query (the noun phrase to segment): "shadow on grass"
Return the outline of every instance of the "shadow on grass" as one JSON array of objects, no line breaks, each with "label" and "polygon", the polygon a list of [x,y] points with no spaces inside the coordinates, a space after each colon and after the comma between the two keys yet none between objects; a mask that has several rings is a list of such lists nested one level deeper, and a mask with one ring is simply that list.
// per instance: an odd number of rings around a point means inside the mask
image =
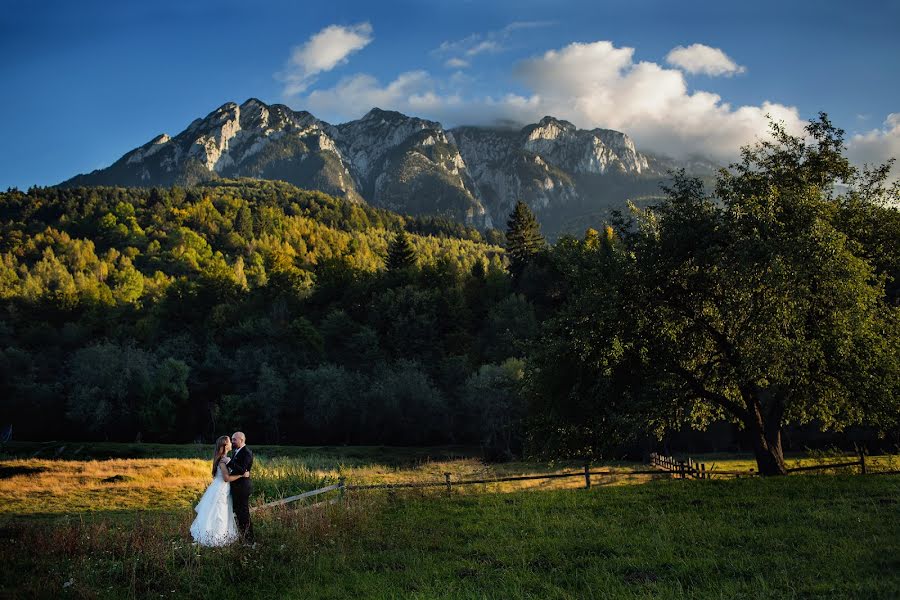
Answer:
[{"label": "shadow on grass", "polygon": [[41,473],[47,471],[48,469],[44,467],[18,466],[12,466],[0,465],[0,479],[7,479],[21,475],[31,475]]}]

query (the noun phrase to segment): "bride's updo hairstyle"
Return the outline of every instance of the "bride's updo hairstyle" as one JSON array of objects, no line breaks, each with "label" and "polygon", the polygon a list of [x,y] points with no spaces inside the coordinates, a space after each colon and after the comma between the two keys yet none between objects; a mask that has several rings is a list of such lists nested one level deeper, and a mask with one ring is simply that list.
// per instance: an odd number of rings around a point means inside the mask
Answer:
[{"label": "bride's updo hairstyle", "polygon": [[229,440],[229,436],[221,436],[216,440],[216,444],[212,466],[212,474],[214,478],[216,476],[217,468],[220,461],[226,454],[226,445]]}]

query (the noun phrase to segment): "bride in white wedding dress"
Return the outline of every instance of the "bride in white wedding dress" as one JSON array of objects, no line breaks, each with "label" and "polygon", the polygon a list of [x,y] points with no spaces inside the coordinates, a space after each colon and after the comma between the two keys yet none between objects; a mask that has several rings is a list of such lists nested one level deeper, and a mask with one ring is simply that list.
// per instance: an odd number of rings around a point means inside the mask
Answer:
[{"label": "bride in white wedding dress", "polygon": [[232,499],[230,493],[230,482],[240,478],[249,476],[249,472],[239,475],[229,475],[227,465],[230,459],[226,455],[231,449],[231,440],[227,435],[217,439],[212,466],[213,481],[204,493],[195,509],[197,515],[190,528],[191,535],[196,542],[204,546],[224,546],[239,539],[239,532],[234,515]]}]

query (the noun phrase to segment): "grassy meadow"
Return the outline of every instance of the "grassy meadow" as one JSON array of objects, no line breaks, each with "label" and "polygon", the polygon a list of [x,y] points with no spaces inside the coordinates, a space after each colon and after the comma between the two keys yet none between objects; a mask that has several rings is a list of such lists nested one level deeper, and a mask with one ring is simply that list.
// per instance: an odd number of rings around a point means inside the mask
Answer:
[{"label": "grassy meadow", "polygon": [[[193,446],[152,446],[129,453],[128,445],[100,444],[60,449],[60,445],[12,444],[0,460],[0,598],[203,598],[520,598],[895,598],[900,596],[900,478],[893,475],[861,477],[846,469],[840,474],[690,481],[627,475],[645,464],[613,463],[599,467],[617,472],[585,489],[580,478],[457,487],[449,497],[442,489],[350,492],[342,504],[305,509],[281,508],[254,514],[259,544],[254,548],[201,549],[191,544],[188,528],[193,516],[191,507],[210,479],[206,448]],[[449,471],[453,480],[572,470],[580,464],[484,463],[467,449],[310,448],[257,446],[254,473],[256,503],[324,485],[343,475],[349,483],[439,481]],[[744,470],[752,465],[744,455],[695,456],[722,470]],[[827,456],[791,457],[791,466],[839,459]],[[868,461],[882,469],[897,468],[891,456]]]}]

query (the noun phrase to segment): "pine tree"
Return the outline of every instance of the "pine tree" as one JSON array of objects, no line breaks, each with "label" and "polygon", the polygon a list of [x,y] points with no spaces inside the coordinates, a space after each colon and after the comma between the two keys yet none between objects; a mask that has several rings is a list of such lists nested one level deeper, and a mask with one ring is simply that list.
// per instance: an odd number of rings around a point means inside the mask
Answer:
[{"label": "pine tree", "polygon": [[235,228],[239,234],[243,237],[245,241],[253,240],[253,216],[248,206],[244,203],[239,210],[236,219]]},{"label": "pine tree", "polygon": [[546,245],[545,239],[541,236],[539,223],[530,208],[523,201],[518,201],[507,222],[506,241],[506,248],[513,273],[518,275],[534,255],[538,254]]},{"label": "pine tree", "polygon": [[401,230],[396,235],[389,245],[386,266],[389,271],[397,271],[416,265],[416,254],[405,231]]}]

